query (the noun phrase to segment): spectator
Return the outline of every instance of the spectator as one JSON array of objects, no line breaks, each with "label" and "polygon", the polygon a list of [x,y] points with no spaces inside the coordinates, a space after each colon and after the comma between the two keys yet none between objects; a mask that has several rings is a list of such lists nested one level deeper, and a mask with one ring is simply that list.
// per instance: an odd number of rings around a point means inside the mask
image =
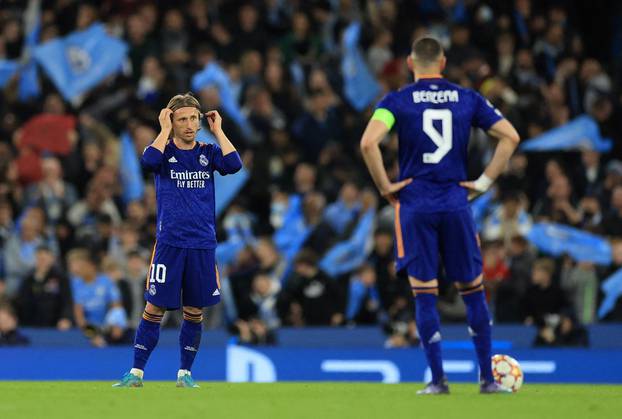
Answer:
[{"label": "spectator", "polygon": [[65,213],[77,200],[77,192],[74,186],[63,180],[63,176],[62,167],[59,160],[52,156],[43,158],[42,162],[43,178],[39,183],[31,185],[26,191],[24,199],[28,206],[37,206],[43,208],[50,223],[55,224],[63,217]]},{"label": "spectator", "polygon": [[73,311],[71,290],[68,278],[56,262],[55,256],[49,247],[39,246],[35,254],[35,268],[23,281],[16,299],[16,306],[21,325],[36,327],[55,327],[59,330],[66,330],[71,327],[72,311]]},{"label": "spectator", "polygon": [[67,255],[67,263],[72,277],[71,282],[74,299],[74,317],[76,324],[86,335],[94,346],[101,347],[109,343],[116,343],[127,339],[127,319],[122,306],[122,301],[118,288],[108,276],[98,271],[97,265],[91,254],[85,249],[75,248]]},{"label": "spectator", "polygon": [[35,254],[36,250],[39,246],[48,245],[56,255],[56,244],[54,240],[46,236],[45,229],[45,218],[43,210],[37,207],[32,207],[25,212],[19,226],[9,237],[5,245],[4,258],[4,263],[6,271],[6,292],[9,297],[13,297],[17,292],[27,274],[35,267]]},{"label": "spectator", "polygon": [[375,324],[380,310],[380,296],[377,287],[377,282],[376,273],[372,265],[363,265],[357,271],[350,281],[347,305],[345,314],[346,320],[349,324]]},{"label": "spectator", "polygon": [[581,221],[581,215],[577,209],[572,194],[572,187],[568,178],[564,175],[559,175],[552,179],[545,198],[537,202],[534,207],[534,212],[537,218],[541,221],[548,221],[577,226]]},{"label": "spectator", "polygon": [[5,346],[19,346],[28,345],[30,342],[29,338],[21,333],[18,329],[18,321],[12,308],[6,300],[0,300],[0,347]]},{"label": "spectator", "polygon": [[270,278],[271,277],[265,273],[260,272],[253,278],[251,291],[245,299],[238,304],[238,319],[234,325],[234,329],[237,333],[241,342],[255,344],[272,344],[276,343],[276,337],[275,330],[280,324],[280,320],[277,313],[277,297],[280,286]]},{"label": "spectator", "polygon": [[303,249],[296,259],[294,269],[294,277],[289,280],[280,296],[281,317],[288,324],[299,327],[301,326],[340,325],[344,319],[343,313],[339,310],[342,304],[338,299],[338,292],[334,283],[317,268],[317,256],[311,249]]},{"label": "spectator", "polygon": [[361,209],[361,205],[359,199],[359,191],[356,185],[351,182],[347,182],[342,187],[337,201],[327,206],[324,216],[325,219],[335,231],[341,236],[344,232],[356,218]]},{"label": "spectator", "polygon": [[516,323],[521,321],[521,301],[523,296],[531,281],[531,273],[535,256],[524,237],[520,236],[516,236],[512,238],[509,248],[509,275],[506,281],[500,283],[496,291],[495,320],[500,323]]},{"label": "spectator", "polygon": [[611,209],[607,215],[604,218],[602,223],[605,234],[616,237],[622,237],[622,185],[618,185],[611,191]]},{"label": "spectator", "polygon": [[114,226],[120,222],[120,214],[114,202],[108,194],[104,187],[93,182],[88,186],[85,198],[79,201],[70,208],[67,216],[70,223],[76,230],[76,238],[79,240],[90,235],[97,236],[96,228],[97,218],[100,214],[106,214],[110,219]]},{"label": "spectator", "polygon": [[599,283],[595,267],[592,263],[586,262],[579,262],[575,263],[569,260],[569,267],[562,272],[561,281],[561,286],[576,313],[578,318],[573,319],[584,325],[590,324],[595,321],[597,308],[598,284]]},{"label": "spectator", "polygon": [[571,306],[559,286],[554,284],[553,277],[555,267],[552,259],[538,259],[534,264],[532,272],[532,285],[528,288],[523,301],[524,317],[525,324],[537,326],[538,331],[534,345],[571,345],[576,344],[583,345],[587,344],[587,336],[582,328],[576,322]]},{"label": "spectator", "polygon": [[501,205],[486,219],[483,229],[483,236],[484,240],[500,240],[507,246],[514,236],[525,236],[531,228],[532,224],[531,218],[524,208],[521,196],[516,192],[511,191],[504,194],[501,200]]}]

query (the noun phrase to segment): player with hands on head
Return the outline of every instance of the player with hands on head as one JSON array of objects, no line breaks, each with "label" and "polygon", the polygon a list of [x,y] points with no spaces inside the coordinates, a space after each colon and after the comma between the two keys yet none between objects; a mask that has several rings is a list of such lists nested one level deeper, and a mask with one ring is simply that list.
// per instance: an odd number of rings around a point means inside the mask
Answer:
[{"label": "player with hands on head", "polygon": [[[395,207],[395,222],[397,269],[407,272],[414,296],[417,329],[432,373],[432,381],[417,394],[448,394],[449,389],[442,365],[440,323],[437,307],[439,254],[442,258],[447,279],[455,283],[467,307],[467,320],[476,351],[480,368],[480,392],[485,394],[506,392],[493,379],[491,364],[491,319],[486,302],[482,278],[482,261],[475,224],[468,201],[487,190],[503,170],[519,142],[518,133],[493,105],[478,93],[446,81],[441,74],[446,62],[440,42],[430,36],[414,41],[407,63],[416,81],[398,91],[387,94],[379,103],[362,136],[361,149],[364,160],[379,191]],[[467,181],[468,143],[472,126],[480,128],[498,140],[494,156],[478,180]],[[385,169],[379,145],[394,126],[398,137],[399,180],[391,182]]]},{"label": "player with hands on head", "polygon": [[204,144],[196,141],[196,136],[201,127],[202,112],[199,102],[191,93],[174,96],[159,114],[160,132],[151,145],[144,150],[141,160],[142,167],[154,173],[157,202],[156,242],[154,246],[145,288],[146,306],[135,336],[133,368],[114,387],[142,387],[144,369],[150,355],[158,341],[161,322],[165,311],[183,308],[183,322],[179,339],[181,359],[177,379],[177,387],[198,387],[193,379],[190,371],[200,345],[203,316],[203,308],[216,304],[220,301],[220,288],[219,275],[215,259],[216,233],[214,170],[223,175],[236,173],[242,166],[240,156],[222,129],[222,119],[217,111],[210,111],[204,114],[212,134],[218,144]]}]

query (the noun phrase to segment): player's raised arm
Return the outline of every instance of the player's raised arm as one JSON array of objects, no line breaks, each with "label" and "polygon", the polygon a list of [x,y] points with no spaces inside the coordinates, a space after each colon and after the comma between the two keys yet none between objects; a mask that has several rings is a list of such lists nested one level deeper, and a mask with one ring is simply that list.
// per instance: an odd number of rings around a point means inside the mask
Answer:
[{"label": "player's raised arm", "polygon": [[362,154],[367,167],[375,184],[382,196],[386,198],[393,206],[397,202],[394,194],[410,183],[413,179],[406,179],[399,182],[392,183],[387,175],[379,145],[382,140],[389,132],[390,128],[386,121],[377,118],[378,112],[384,109],[378,109],[368,124],[363,134],[360,145]]},{"label": "player's raised arm", "polygon": [[162,161],[165,148],[172,131],[172,123],[173,109],[165,108],[160,111],[159,118],[158,117],[161,128],[160,132],[154,141],[144,151],[141,160],[142,165],[149,170],[154,171],[158,169]]},{"label": "player's raised arm", "polygon": [[222,175],[231,174],[235,173],[240,170],[242,166],[242,162],[238,153],[235,147],[227,137],[222,128],[222,118],[218,112],[214,110],[206,113],[205,115],[209,125],[210,130],[216,139],[220,147],[221,152],[213,156],[214,166]]},{"label": "player's raised arm", "polygon": [[519,135],[511,123],[506,119],[501,119],[492,125],[487,132],[491,136],[499,140],[494,153],[493,157],[481,176],[477,180],[461,182],[460,185],[470,190],[469,197],[470,200],[487,191],[492,184],[503,171],[519,143],[520,139]]}]

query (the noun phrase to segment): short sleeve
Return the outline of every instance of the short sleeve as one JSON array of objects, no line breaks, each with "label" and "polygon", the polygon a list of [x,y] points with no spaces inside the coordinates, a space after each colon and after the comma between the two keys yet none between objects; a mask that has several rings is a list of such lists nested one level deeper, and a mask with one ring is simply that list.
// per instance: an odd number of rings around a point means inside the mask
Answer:
[{"label": "short sleeve", "polygon": [[149,171],[153,172],[157,172],[160,168],[163,158],[163,153],[156,148],[150,145],[145,148],[141,157],[141,164],[143,168]]},{"label": "short sleeve", "polygon": [[393,93],[388,93],[384,98],[380,100],[377,105],[371,119],[374,120],[378,120],[384,122],[390,130],[396,122],[397,108],[395,103],[395,99]]},{"label": "short sleeve", "polygon": [[495,123],[504,118],[500,111],[494,107],[490,101],[486,99],[478,93],[474,91],[474,106],[475,110],[473,115],[472,124],[473,126],[478,127],[486,131],[490,129]]}]

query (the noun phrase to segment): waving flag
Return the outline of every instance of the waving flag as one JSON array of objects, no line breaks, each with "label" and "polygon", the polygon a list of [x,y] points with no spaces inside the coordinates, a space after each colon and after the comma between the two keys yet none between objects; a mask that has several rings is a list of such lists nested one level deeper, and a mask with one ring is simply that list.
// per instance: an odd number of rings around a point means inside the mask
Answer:
[{"label": "waving flag", "polygon": [[65,99],[75,102],[79,100],[79,97],[108,77],[114,74],[120,70],[125,60],[128,48],[124,42],[107,34],[103,24],[97,23],[82,31],[74,32],[64,38],[58,38],[47,42],[40,46],[34,48],[33,55],[38,64],[44,69]]},{"label": "waving flag", "polygon": [[128,132],[124,132],[121,136],[120,141],[120,177],[122,185],[122,196],[123,200],[126,204],[134,200],[141,199],[144,192],[144,184],[139,159],[136,152],[133,140]]},{"label": "waving flag", "polygon": [[8,60],[0,59],[0,88],[4,88],[8,82],[9,82],[19,69],[19,63],[14,60]]},{"label": "waving flag", "polygon": [[245,116],[239,106],[233,92],[232,83],[227,73],[216,62],[210,62],[201,71],[196,73],[192,78],[191,83],[192,90],[197,92],[206,87],[213,86],[219,91],[220,99],[224,110],[236,123],[240,128],[243,134],[247,137],[251,135],[252,130]]},{"label": "waving flag", "polygon": [[21,71],[19,83],[18,96],[20,101],[25,101],[40,96],[40,88],[36,63],[32,56],[32,52],[38,43],[41,27],[41,9],[39,0],[30,0],[26,11],[24,14],[24,24],[26,35],[24,39],[24,44],[22,57],[25,64]]},{"label": "waving flag", "polygon": [[601,136],[599,128],[595,120],[591,117],[587,115],[583,115],[560,127],[555,128],[527,141],[523,142],[520,147],[521,151],[531,152],[565,150],[583,150],[587,149],[602,152],[609,152],[612,146],[612,141]]},{"label": "waving flag", "polygon": [[603,318],[615,307],[616,302],[621,295],[622,297],[622,268],[614,273],[603,282],[601,288],[605,295],[605,296],[598,311],[599,320]]},{"label": "waving flag", "polygon": [[574,228],[560,224],[550,223],[536,223],[527,235],[528,240],[532,242],[540,251],[555,256],[567,254],[577,261],[584,262],[590,262],[602,265],[607,265],[611,263],[611,247],[608,241],[602,237]]},{"label": "waving flag", "polygon": [[356,110],[360,111],[367,107],[376,99],[380,92],[380,87],[373,75],[369,70],[365,61],[358,47],[358,42],[360,37],[361,27],[360,22],[353,22],[348,26],[344,32],[342,42],[343,53],[342,55],[341,68],[344,84],[344,93],[349,102]]},{"label": "waving flag", "polygon": [[348,240],[338,243],[329,249],[319,264],[320,268],[331,277],[336,277],[354,270],[364,263],[370,250],[371,238],[373,234],[375,223],[375,210],[371,209],[361,216],[351,236]]}]

